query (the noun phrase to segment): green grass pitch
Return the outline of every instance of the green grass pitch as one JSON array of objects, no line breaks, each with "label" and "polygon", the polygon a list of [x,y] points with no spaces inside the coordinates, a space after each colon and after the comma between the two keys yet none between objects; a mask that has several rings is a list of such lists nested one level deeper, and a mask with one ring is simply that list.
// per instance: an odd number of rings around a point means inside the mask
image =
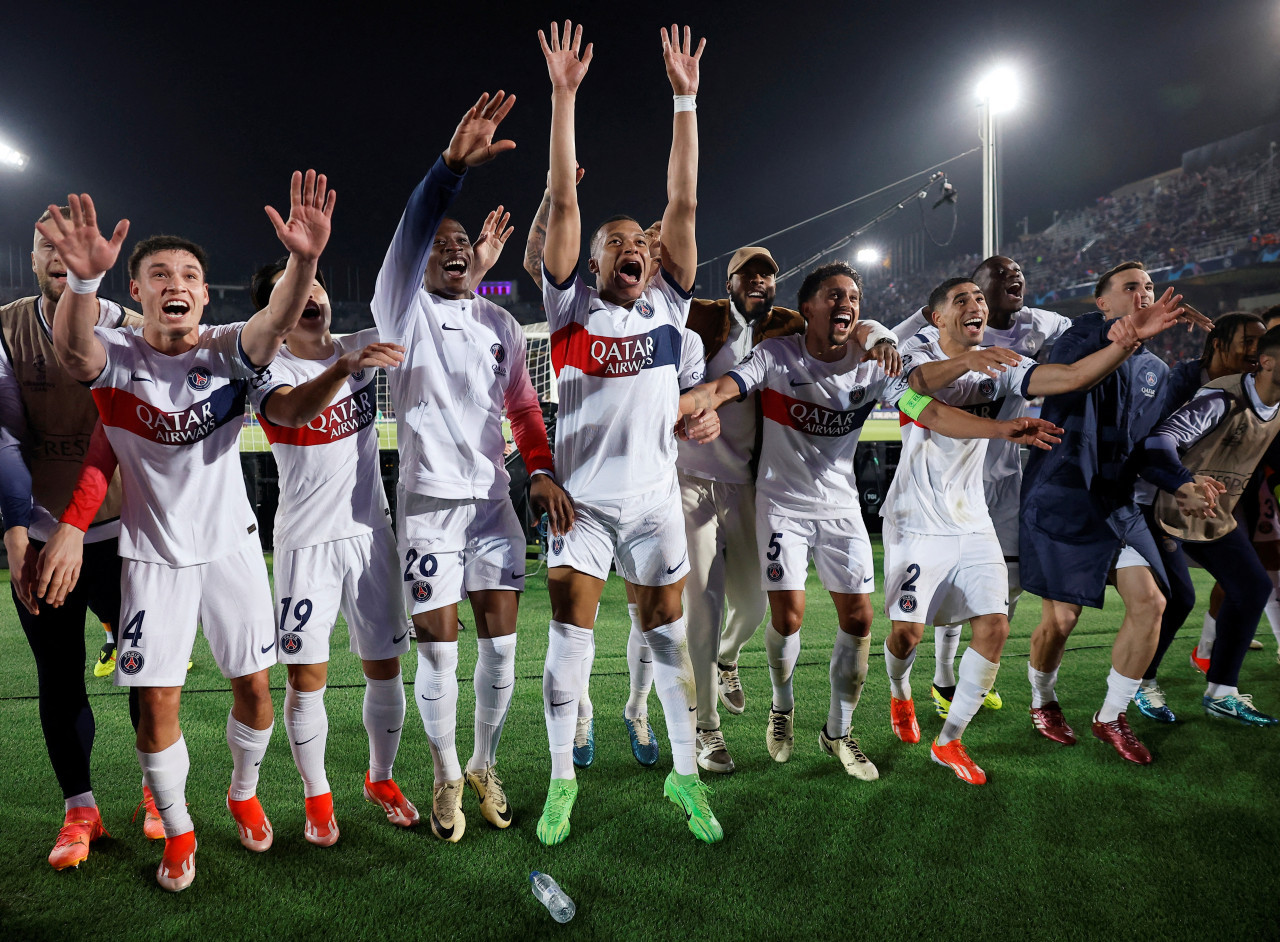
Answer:
[{"label": "green grass pitch", "polygon": [[[1085,611],[1061,672],[1059,691],[1082,742],[1067,749],[1036,736],[1027,717],[1026,652],[1040,606],[1028,597],[1019,609],[998,683],[1006,706],[979,714],[965,741],[992,779],[985,788],[970,787],[928,759],[927,742],[941,727],[928,702],[933,645],[926,639],[913,675],[925,743],[906,747],[891,735],[881,646],[887,623],[876,618],[870,676],[854,719],[855,734],[882,774],[875,784],[853,781],[816,742],[828,699],[827,662],[834,626],[831,601],[812,578],[797,688],[796,750],[788,765],[772,763],[764,744],[769,682],[760,634],[741,660],[748,709],[743,716],[722,715],[737,773],[707,777],[727,839],[714,847],[696,842],[660,787],[671,764],[656,694],[649,703],[664,753],[656,769],[641,769],[631,757],[620,716],[627,692],[625,608],[620,583],[610,580],[601,612],[592,694],[596,714],[597,762],[582,773],[571,838],[562,847],[542,848],[534,834],[549,771],[540,687],[549,611],[542,576],[536,576],[523,601],[515,696],[498,764],[516,814],[509,831],[490,830],[466,795],[467,832],[457,846],[435,840],[424,820],[430,804],[430,758],[419,718],[410,704],[395,778],[425,815],[413,831],[395,829],[360,793],[367,758],[359,670],[339,626],[326,703],[330,719],[328,767],[342,839],[328,850],[304,842],[302,792],[279,715],[258,791],[275,827],[275,847],[259,856],[242,849],[223,803],[231,768],[223,734],[231,697],[201,637],[183,701],[183,724],[192,760],[188,797],[200,841],[195,885],[175,897],[158,889],[153,874],[161,852],[130,819],[141,789],[123,693],[89,674],[98,729],[94,760],[95,792],[113,839],[99,842],[81,868],[56,874],[46,862],[63,809],[39,731],[33,663],[11,607],[0,619],[0,939],[25,939],[680,939],[1235,939],[1276,938],[1280,732],[1210,722],[1198,707],[1204,684],[1186,662],[1204,608],[1198,609],[1167,659],[1163,681],[1180,724],[1160,727],[1131,712],[1135,728],[1157,757],[1149,768],[1130,766],[1088,734],[1088,720],[1103,698],[1110,640],[1120,615],[1114,595],[1103,612]],[[1272,638],[1263,626],[1266,651],[1248,655],[1241,682],[1265,711],[1280,708],[1280,674]],[[557,926],[530,893],[527,876],[535,868],[553,874],[578,906],[571,924]],[[466,632],[460,642],[459,756],[470,756],[474,633]],[[271,672],[279,711],[285,674],[279,666]],[[90,623],[87,646],[96,652],[103,633]],[[407,683],[417,662],[404,661]]]}]

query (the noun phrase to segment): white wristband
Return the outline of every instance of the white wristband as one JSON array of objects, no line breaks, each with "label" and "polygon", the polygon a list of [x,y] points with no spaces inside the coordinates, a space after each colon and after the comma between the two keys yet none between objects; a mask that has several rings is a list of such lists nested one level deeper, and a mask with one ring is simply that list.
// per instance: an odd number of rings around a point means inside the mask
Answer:
[{"label": "white wristband", "polygon": [[75,294],[82,295],[94,294],[100,285],[104,277],[105,273],[101,273],[95,277],[87,279],[81,279],[71,272],[69,270],[66,274],[67,287]]},{"label": "white wristband", "polygon": [[680,95],[678,94],[673,96],[674,102],[674,112],[678,113],[687,111],[696,112],[696,95]]},{"label": "white wristband", "polygon": [[897,337],[892,331],[875,321],[868,320],[860,322],[870,326],[871,328],[865,344],[864,349],[868,351],[878,343],[887,342],[897,345]]}]

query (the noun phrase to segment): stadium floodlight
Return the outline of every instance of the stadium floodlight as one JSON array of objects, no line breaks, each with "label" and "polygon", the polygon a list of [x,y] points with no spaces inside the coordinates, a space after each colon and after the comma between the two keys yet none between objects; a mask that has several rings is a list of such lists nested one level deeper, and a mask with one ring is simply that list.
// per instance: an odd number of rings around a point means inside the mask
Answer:
[{"label": "stadium floodlight", "polygon": [[997,254],[999,249],[999,223],[997,189],[997,150],[996,115],[1011,110],[1018,102],[1018,83],[1016,74],[1009,66],[997,66],[978,83],[976,90],[982,114],[981,135],[983,158],[983,257],[990,257]]},{"label": "stadium floodlight", "polygon": [[855,258],[858,264],[868,266],[877,264],[880,260],[880,255],[877,249],[867,247],[857,250]]},{"label": "stadium floodlight", "polygon": [[3,141],[0,141],[0,167],[5,169],[23,171],[29,162],[29,157]]}]

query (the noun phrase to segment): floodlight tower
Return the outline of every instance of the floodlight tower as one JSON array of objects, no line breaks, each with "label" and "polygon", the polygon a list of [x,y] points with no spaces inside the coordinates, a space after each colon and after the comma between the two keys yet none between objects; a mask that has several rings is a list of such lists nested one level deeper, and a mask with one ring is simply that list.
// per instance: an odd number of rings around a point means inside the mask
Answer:
[{"label": "floodlight tower", "polygon": [[1006,65],[994,69],[978,83],[977,92],[981,114],[981,137],[983,160],[983,257],[988,258],[998,253],[999,245],[999,223],[997,181],[998,177],[997,150],[997,115],[1009,110],[1017,104],[1018,92],[1016,76]]},{"label": "floodlight tower", "polygon": [[24,170],[29,162],[29,157],[0,139],[0,169],[20,171]]}]

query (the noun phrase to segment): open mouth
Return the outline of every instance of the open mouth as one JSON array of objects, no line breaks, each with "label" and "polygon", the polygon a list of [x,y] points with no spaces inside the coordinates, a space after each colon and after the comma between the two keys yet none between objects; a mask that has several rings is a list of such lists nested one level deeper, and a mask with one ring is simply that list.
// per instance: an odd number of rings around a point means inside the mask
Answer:
[{"label": "open mouth", "polygon": [[833,314],[832,321],[832,326],[839,328],[846,329],[850,327],[853,321],[851,314],[843,312]]},{"label": "open mouth", "polygon": [[983,327],[983,320],[980,316],[968,317],[962,322],[962,326],[967,330],[974,331],[981,331]]},{"label": "open mouth", "polygon": [[749,299],[760,300],[762,301],[766,299],[765,291],[760,290],[751,290],[746,293],[746,297]]},{"label": "open mouth", "polygon": [[467,264],[465,260],[461,258],[455,258],[447,261],[442,265],[442,270],[447,276],[454,277],[461,277],[466,275],[467,271]]},{"label": "open mouth", "polygon": [[619,279],[625,284],[630,286],[639,284],[643,276],[644,270],[642,264],[637,260],[626,260],[618,268]]},{"label": "open mouth", "polygon": [[309,299],[301,315],[303,319],[315,319],[320,317],[321,313],[320,305],[313,299]]},{"label": "open mouth", "polygon": [[184,317],[190,310],[190,306],[187,302],[179,300],[171,300],[164,303],[162,307],[162,312],[169,317],[178,318]]},{"label": "open mouth", "polygon": [[52,280],[60,279],[65,280],[66,276],[66,271],[48,271],[48,277]]}]

